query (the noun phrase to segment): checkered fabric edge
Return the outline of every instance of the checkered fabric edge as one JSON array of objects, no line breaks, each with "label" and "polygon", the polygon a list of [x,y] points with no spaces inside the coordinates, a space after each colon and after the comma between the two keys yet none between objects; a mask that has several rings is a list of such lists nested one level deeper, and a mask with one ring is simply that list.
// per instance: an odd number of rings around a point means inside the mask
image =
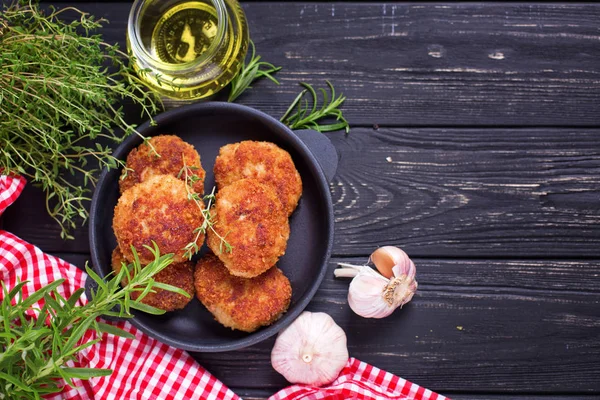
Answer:
[{"label": "checkered fabric edge", "polygon": [[[78,359],[69,367],[106,368],[114,370],[110,376],[83,380],[73,379],[74,387],[67,387],[60,393],[45,399],[85,400],[90,399],[167,399],[241,400],[240,398],[199,365],[186,352],[171,347],[147,336],[126,321],[112,322],[106,321],[134,335],[132,340],[105,334],[97,344],[78,353]],[[377,399],[446,400],[445,397],[351,357],[336,380],[326,387],[315,387],[299,385],[290,386],[271,396],[269,400],[329,399],[334,400],[356,399],[373,400]],[[0,279],[9,287],[13,287],[19,281],[29,281],[22,290],[25,298],[42,287],[60,278],[65,278],[65,283],[58,288],[60,294],[66,297],[85,284],[86,274],[74,266],[58,258],[45,254],[38,248],[5,231],[0,230]],[[18,198],[26,183],[25,178],[0,175],[0,214]],[[96,337],[94,332],[88,331],[81,342],[92,340]],[[83,305],[87,300],[83,294],[78,305]],[[33,319],[37,317],[33,311],[29,316]],[[0,302],[4,295],[0,290]],[[37,305],[43,307],[42,300]]]},{"label": "checkered fabric edge", "polygon": [[[59,394],[46,397],[48,399],[82,400],[91,399],[217,399],[236,400],[240,398],[196,363],[194,359],[185,352],[161,343],[147,336],[125,321],[116,322],[103,321],[110,323],[135,335],[135,339],[127,339],[107,334],[103,334],[100,342],[78,354],[78,360],[69,367],[108,368],[114,370],[110,376],[83,380],[74,380],[74,387],[67,387]],[[25,298],[42,287],[60,278],[66,278],[65,283],[58,288],[60,294],[66,297],[85,284],[86,274],[74,266],[58,258],[45,254],[38,248],[5,231],[0,230],[0,279],[9,287],[14,287],[18,281],[28,281],[23,290]],[[0,214],[17,199],[26,183],[25,179],[21,177],[0,176]],[[95,332],[88,331],[81,342],[95,339]],[[84,294],[80,300],[79,305],[87,301]],[[0,290],[0,301],[4,298]],[[33,311],[29,316],[35,318]],[[44,305],[39,303],[40,308]]]},{"label": "checkered fabric edge", "polygon": [[363,400],[401,399],[412,400],[449,400],[443,396],[361,361],[351,357],[348,362],[336,380],[326,387],[314,387],[302,385],[295,385],[284,389],[269,398],[269,400],[319,400],[323,399],[332,400],[358,399]]},{"label": "checkered fabric edge", "polygon": [[[15,177],[4,175],[0,175],[0,216],[5,211],[7,207],[11,205],[19,196],[23,189],[26,183],[25,179],[21,177]],[[0,174],[2,171],[0,168]]]}]

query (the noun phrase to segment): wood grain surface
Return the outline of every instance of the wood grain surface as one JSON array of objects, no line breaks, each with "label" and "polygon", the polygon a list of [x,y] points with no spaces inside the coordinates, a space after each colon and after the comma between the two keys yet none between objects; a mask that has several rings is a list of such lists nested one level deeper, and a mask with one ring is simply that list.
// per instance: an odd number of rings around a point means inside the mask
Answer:
[{"label": "wood grain surface", "polygon": [[[323,86],[328,78],[348,97],[344,112],[352,124],[445,126],[486,125],[591,126],[600,124],[600,99],[600,35],[597,22],[600,17],[600,6],[593,4],[507,4],[463,3],[455,5],[433,4],[311,3],[282,1],[242,3],[247,14],[251,35],[264,59],[284,68],[277,76],[282,85],[276,86],[267,80],[255,85],[255,89],[239,98],[239,102],[253,106],[275,116],[281,116],[300,89],[297,82],[304,81]],[[103,30],[105,40],[125,44],[126,21],[130,3],[79,3],[78,7],[110,21]],[[59,7],[71,3],[56,2]]]},{"label": "wood grain surface", "polygon": [[[402,245],[413,256],[441,257],[600,257],[600,129],[552,129],[548,128],[498,129],[469,128],[455,129],[420,128],[354,128],[347,137],[342,133],[329,134],[340,155],[339,170],[331,185],[335,216],[336,230],[333,254],[348,256],[369,254],[377,245],[390,244]],[[74,242],[57,240],[59,232],[55,223],[39,211],[45,207],[43,198],[37,189],[29,187],[4,218],[5,228],[51,252],[89,252],[87,225],[77,230]],[[211,168],[212,161],[204,160],[205,168]]]},{"label": "wood grain surface", "polygon": [[[283,2],[243,2],[257,49],[264,59],[282,67],[279,86],[261,80],[238,101],[279,117],[299,90],[299,80],[322,86],[327,78],[348,97],[343,109],[352,126],[350,134],[328,133],[340,156],[338,172],[331,184],[336,226],[331,269],[308,309],[327,312],[346,330],[351,355],[457,400],[579,400],[600,398],[600,84],[600,4],[574,4]],[[346,303],[348,281],[332,278],[337,261],[363,263],[376,247],[386,244],[400,245],[416,260],[419,291],[411,303],[384,320],[366,320],[354,315]],[[82,268],[89,256],[87,226],[76,229],[74,241],[60,241],[58,228],[46,214],[42,192],[28,184],[20,199],[4,214],[1,227]],[[205,367],[246,399],[265,398],[288,383],[271,368],[269,359],[274,337],[260,344],[237,352],[192,354]],[[125,28],[130,2],[77,2],[77,7],[112,21],[101,30],[107,41],[125,44]],[[125,104],[130,122],[138,119],[137,111]]]}]

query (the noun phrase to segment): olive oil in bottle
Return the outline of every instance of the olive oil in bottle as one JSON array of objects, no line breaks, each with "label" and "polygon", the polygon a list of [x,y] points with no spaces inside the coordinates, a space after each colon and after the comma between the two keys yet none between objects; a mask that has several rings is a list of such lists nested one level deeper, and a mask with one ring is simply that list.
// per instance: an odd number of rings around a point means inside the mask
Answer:
[{"label": "olive oil in bottle", "polygon": [[[135,26],[128,27],[128,45],[136,60],[135,67],[141,79],[157,92],[175,99],[197,99],[210,96],[226,86],[238,72],[243,62],[248,46],[248,29],[243,11],[236,1],[228,0],[194,1],[172,1],[165,7],[165,1],[135,1],[129,21]],[[144,3],[143,7],[135,8],[138,2]]]},{"label": "olive oil in bottle", "polygon": [[193,61],[207,51],[217,34],[217,21],[216,10],[207,4],[198,2],[188,2],[173,7],[160,17],[152,34],[151,41],[151,52],[157,58],[166,63],[175,64]]}]

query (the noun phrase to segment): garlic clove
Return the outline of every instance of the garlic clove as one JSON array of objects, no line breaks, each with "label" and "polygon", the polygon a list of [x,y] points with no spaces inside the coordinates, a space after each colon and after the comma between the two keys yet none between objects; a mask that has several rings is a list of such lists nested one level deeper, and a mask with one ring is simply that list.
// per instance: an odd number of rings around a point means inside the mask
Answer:
[{"label": "garlic clove", "polygon": [[381,276],[373,276],[369,274],[359,274],[351,281],[348,294],[348,302],[351,309],[357,314],[366,318],[383,318],[391,314],[396,307],[385,301],[383,295],[389,282],[389,280]]},{"label": "garlic clove", "polygon": [[383,246],[374,251],[370,256],[370,260],[376,267],[381,274],[390,280],[394,275],[392,270],[395,266],[399,265],[406,269],[411,261],[407,254],[404,251],[397,247],[391,246]]},{"label": "garlic clove", "polygon": [[319,313],[303,312],[293,323],[280,333],[276,341],[271,354],[272,367],[290,382],[319,386],[332,382],[339,374],[347,362],[349,356],[346,343],[346,336],[344,332],[327,313]]},{"label": "garlic clove", "polygon": [[399,277],[406,276],[410,278],[415,279],[414,278],[416,274],[416,268],[414,262],[411,261],[413,260],[409,260],[409,263],[401,263],[396,265],[392,268],[392,272],[394,277]]}]

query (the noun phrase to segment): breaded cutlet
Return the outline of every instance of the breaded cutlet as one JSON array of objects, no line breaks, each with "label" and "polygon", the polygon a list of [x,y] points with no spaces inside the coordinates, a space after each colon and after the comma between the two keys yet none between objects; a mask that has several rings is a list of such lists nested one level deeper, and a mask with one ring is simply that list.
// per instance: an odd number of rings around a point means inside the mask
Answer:
[{"label": "breaded cutlet", "polygon": [[233,247],[228,253],[220,238],[212,230],[208,230],[207,237],[207,243],[209,247],[223,262],[232,275],[248,278],[257,276],[271,268],[285,252],[290,231],[287,214],[272,187],[253,179],[242,179],[223,188],[217,193],[215,203],[211,209],[211,214],[217,219],[213,229]]},{"label": "breaded cutlet", "polygon": [[152,247],[153,240],[158,246],[161,254],[174,253],[173,262],[180,262],[187,261],[185,257],[185,246],[196,239],[196,244],[200,247],[205,239],[203,234],[196,237],[195,229],[202,225],[203,217],[195,202],[188,198],[188,192],[185,183],[171,175],[155,175],[125,191],[119,199],[114,211],[113,228],[119,246],[126,260],[130,262],[134,259],[130,246],[134,247],[138,254],[142,264],[147,264],[154,260],[154,256],[144,245]]},{"label": "breaded cutlet", "polygon": [[251,333],[260,327],[269,325],[276,321],[287,309],[291,300],[292,291],[290,282],[277,267],[273,267],[258,277],[248,279],[232,276],[220,260],[214,254],[206,254],[196,265],[194,279],[197,297],[214,316],[216,320],[226,327]]},{"label": "breaded cutlet", "polygon": [[238,143],[229,144],[222,147],[215,162],[214,169],[215,180],[219,190],[240,179],[249,178],[257,179],[275,188],[276,192],[286,211],[288,216],[294,211],[302,193],[302,181],[289,153],[271,142],[243,141]]},{"label": "breaded cutlet", "polygon": [[[126,162],[126,167],[123,171],[119,184],[121,193],[139,183],[155,175],[171,175],[177,177],[185,164],[190,168],[188,173],[196,175],[198,179],[192,186],[196,193],[204,193],[204,185],[205,171],[202,167],[200,157],[194,147],[177,136],[171,135],[159,135],[149,139],[147,143],[143,143],[128,154]],[[186,178],[182,175],[180,179],[184,180]],[[153,147],[156,152],[151,149]]]},{"label": "breaded cutlet", "polygon": [[[193,298],[195,293],[193,267],[193,263],[188,261],[181,263],[172,263],[153,277],[155,281],[178,287],[186,291],[190,296],[190,298],[162,289],[154,288],[155,293],[148,293],[140,302],[166,311],[172,311],[184,308]],[[123,263],[128,264],[118,247],[112,252],[112,268],[116,274],[120,272]],[[134,292],[131,297],[133,300],[137,300],[141,292]],[[127,277],[125,276],[122,281],[122,285],[127,285]]]}]

